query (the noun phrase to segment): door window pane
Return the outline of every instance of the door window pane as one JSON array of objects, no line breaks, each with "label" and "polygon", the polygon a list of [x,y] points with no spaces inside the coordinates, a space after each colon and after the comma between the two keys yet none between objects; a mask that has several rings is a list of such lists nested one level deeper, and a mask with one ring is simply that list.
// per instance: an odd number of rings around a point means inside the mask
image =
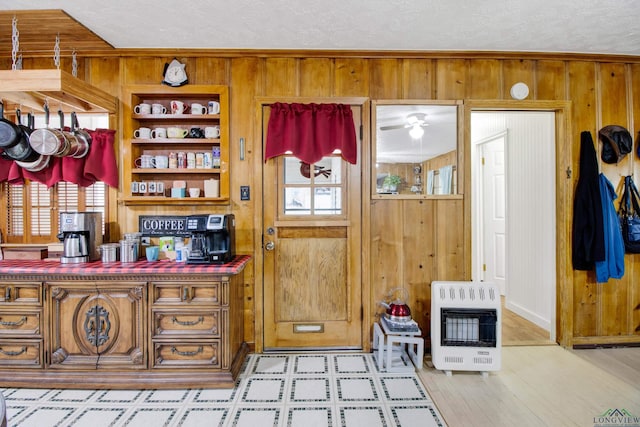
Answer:
[{"label": "door window pane", "polygon": [[342,208],[341,187],[315,187],[314,206],[314,210],[315,214],[324,215],[337,215],[342,213]]},{"label": "door window pane", "polygon": [[310,189],[309,187],[303,188],[297,188],[285,187],[285,213],[289,215],[309,215],[311,207]]}]

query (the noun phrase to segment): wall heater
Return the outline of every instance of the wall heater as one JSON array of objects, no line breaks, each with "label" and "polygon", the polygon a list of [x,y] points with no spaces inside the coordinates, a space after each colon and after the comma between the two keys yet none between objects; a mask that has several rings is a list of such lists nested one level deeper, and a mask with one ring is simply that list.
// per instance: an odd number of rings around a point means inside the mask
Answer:
[{"label": "wall heater", "polygon": [[431,348],[432,362],[436,369],[443,370],[449,377],[454,370],[465,371],[480,371],[485,377],[489,371],[499,370],[501,366],[501,302],[499,288],[493,283],[482,282],[434,281],[432,285],[431,302]]}]

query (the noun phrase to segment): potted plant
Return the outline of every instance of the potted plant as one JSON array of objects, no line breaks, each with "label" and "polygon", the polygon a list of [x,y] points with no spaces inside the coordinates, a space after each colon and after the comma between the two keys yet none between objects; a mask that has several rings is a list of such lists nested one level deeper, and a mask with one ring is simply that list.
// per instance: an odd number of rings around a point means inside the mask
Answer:
[{"label": "potted plant", "polygon": [[383,184],[383,188],[387,189],[392,192],[396,192],[398,188],[402,181],[400,176],[396,175],[388,174],[384,179]]}]

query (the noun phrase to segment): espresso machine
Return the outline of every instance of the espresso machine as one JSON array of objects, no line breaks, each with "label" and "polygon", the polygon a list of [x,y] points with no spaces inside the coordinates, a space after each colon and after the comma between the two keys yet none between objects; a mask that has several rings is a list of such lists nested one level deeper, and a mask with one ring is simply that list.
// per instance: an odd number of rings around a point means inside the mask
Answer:
[{"label": "espresso machine", "polygon": [[76,263],[81,263],[99,260],[100,256],[99,248],[102,243],[102,214],[99,212],[62,212],[60,215],[60,233],[57,237],[63,242],[63,254],[61,258],[61,263],[65,264]]},{"label": "espresso machine", "polygon": [[190,244],[189,253],[186,262],[189,264],[222,264],[231,261],[235,255],[235,218],[233,214],[212,214],[208,215],[192,215],[186,217],[186,229],[190,234]]}]

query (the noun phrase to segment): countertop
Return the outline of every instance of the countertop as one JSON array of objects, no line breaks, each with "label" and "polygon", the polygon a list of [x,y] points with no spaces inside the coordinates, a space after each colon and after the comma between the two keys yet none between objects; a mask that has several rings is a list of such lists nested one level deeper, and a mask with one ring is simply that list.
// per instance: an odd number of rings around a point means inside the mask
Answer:
[{"label": "countertop", "polygon": [[92,276],[99,275],[122,274],[134,275],[141,274],[149,275],[168,274],[237,274],[242,271],[252,257],[248,255],[238,255],[231,262],[224,264],[204,264],[200,265],[188,264],[171,260],[163,260],[150,262],[145,260],[129,263],[114,262],[110,263],[103,263],[99,261],[75,264],[64,264],[54,260],[0,260],[0,274],[8,275],[23,274],[64,275]]}]

